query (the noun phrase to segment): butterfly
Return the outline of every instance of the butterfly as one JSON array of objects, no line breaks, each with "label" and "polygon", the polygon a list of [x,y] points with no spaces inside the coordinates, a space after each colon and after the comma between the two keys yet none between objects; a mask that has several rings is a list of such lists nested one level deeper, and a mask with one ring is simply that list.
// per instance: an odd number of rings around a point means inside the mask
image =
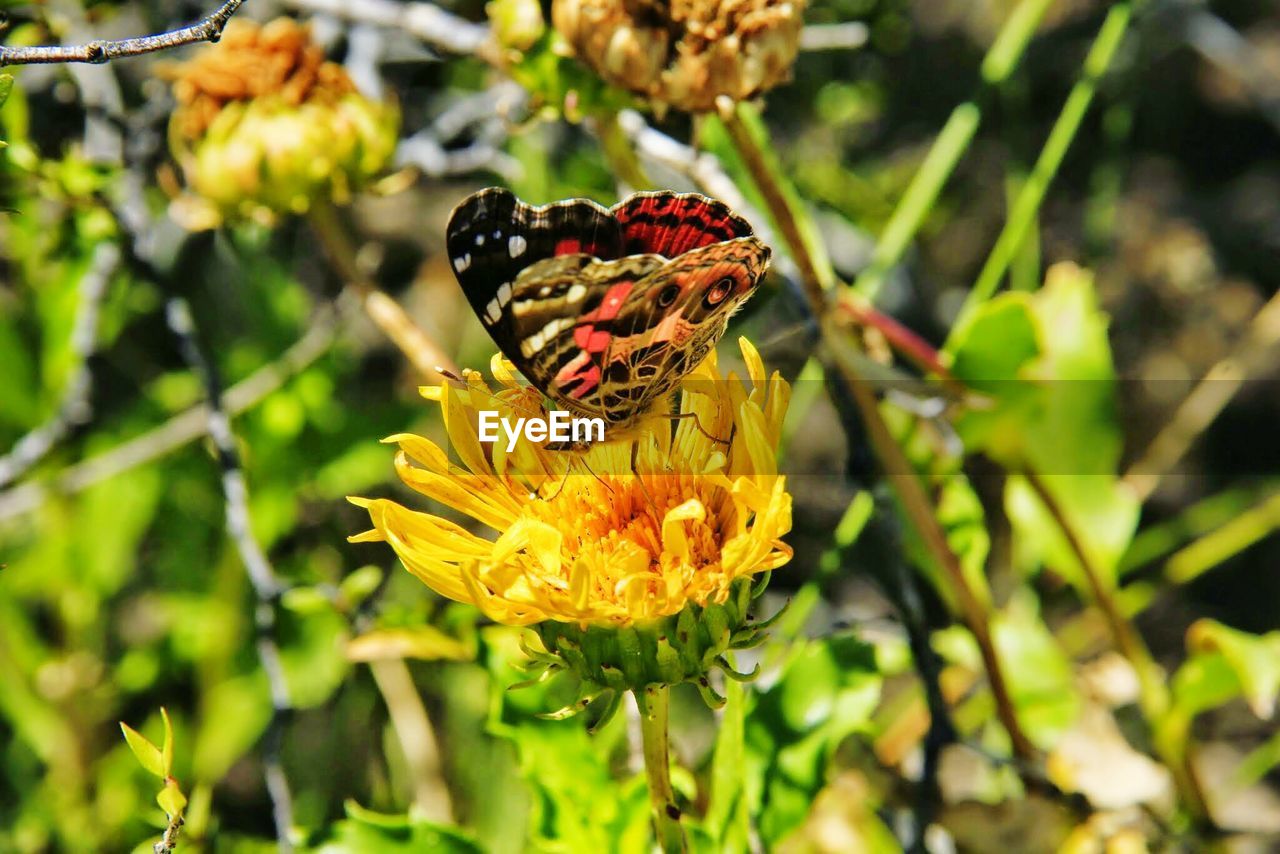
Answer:
[{"label": "butterfly", "polygon": [[454,209],[448,225],[446,243],[451,266],[470,304],[504,356],[555,407],[582,417],[601,417],[608,426],[625,430],[674,391],[721,339],[730,318],[755,291],[768,268],[771,251],[756,237],[750,224],[723,203],[698,194],[666,191],[635,193],[610,209],[581,198],[540,206],[528,205],[503,188],[488,188],[469,196]]}]

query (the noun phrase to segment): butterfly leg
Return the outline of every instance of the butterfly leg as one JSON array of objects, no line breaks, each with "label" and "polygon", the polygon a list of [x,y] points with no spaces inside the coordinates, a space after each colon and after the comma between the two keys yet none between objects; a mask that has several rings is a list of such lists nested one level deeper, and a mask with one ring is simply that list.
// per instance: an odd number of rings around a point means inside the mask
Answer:
[{"label": "butterfly leg", "polygon": [[722,439],[712,435],[704,428],[695,412],[684,412],[682,413],[673,413],[670,417],[674,420],[692,419],[696,429],[712,442],[728,447],[731,442],[734,428],[731,429],[729,438]]}]

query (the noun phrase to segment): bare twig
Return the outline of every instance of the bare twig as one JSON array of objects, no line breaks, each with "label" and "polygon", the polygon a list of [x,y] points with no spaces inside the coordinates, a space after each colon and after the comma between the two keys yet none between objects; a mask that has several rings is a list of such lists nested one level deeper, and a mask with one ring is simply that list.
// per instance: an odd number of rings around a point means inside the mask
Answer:
[{"label": "bare twig", "polygon": [[134,56],[200,42],[218,42],[227,23],[245,0],[227,0],[218,9],[195,24],[172,31],[143,37],[115,40],[94,40],[83,44],[24,47],[0,46],[0,67],[21,64],[86,63],[100,64],[115,59]]},{"label": "bare twig", "polygon": [[413,779],[415,804],[427,818],[436,821],[453,822],[452,798],[442,778],[439,746],[432,723],[412,678],[404,659],[384,659],[369,662],[370,670],[385,703]]},{"label": "bare twig", "polygon": [[757,189],[764,198],[792,258],[799,268],[807,299],[816,316],[821,317],[826,311],[826,291],[834,285],[834,276],[829,266],[818,261],[807,243],[791,201],[782,187],[775,170],[741,117],[741,112],[747,107],[730,101],[719,106],[719,115]]},{"label": "bare twig", "polygon": [[1205,8],[1195,8],[1188,11],[1183,26],[1187,44],[1207,60],[1214,64],[1241,84],[1262,115],[1275,130],[1280,131],[1280,85],[1257,48],[1226,22]]},{"label": "bare twig", "polygon": [[284,724],[293,710],[277,643],[274,636],[276,607],[283,587],[251,530],[247,489],[228,415],[223,407],[220,379],[211,361],[205,357],[196,339],[193,319],[186,301],[175,296],[168,301],[166,313],[169,326],[178,338],[185,359],[203,381],[208,397],[207,431],[217,449],[222,472],[227,529],[241,557],[257,599],[254,617],[259,658],[269,684],[273,712],[263,741],[264,775],[273,813],[279,851],[286,854],[293,850],[289,834],[293,823],[293,808],[291,794],[280,756]]},{"label": "bare twig", "polygon": [[[0,494],[0,521],[36,510],[48,496],[74,494],[112,477],[160,458],[204,435],[209,417],[208,404],[200,404],[184,411],[163,424],[106,451],[65,469],[47,483],[28,483]],[[230,415],[236,415],[251,408],[276,391],[291,377],[302,371],[330,349],[336,337],[336,319],[334,310],[327,307],[320,310],[312,320],[307,332],[278,358],[227,390],[223,398],[223,410]]]},{"label": "bare twig", "polygon": [[492,64],[500,65],[500,56],[487,26],[471,22],[452,14],[433,4],[422,2],[399,3],[392,0],[362,0],[356,3],[345,0],[283,0],[283,5],[297,10],[332,16],[349,22],[375,25],[408,33],[432,47],[454,54],[473,54]]},{"label": "bare twig", "polygon": [[86,422],[91,414],[90,397],[92,378],[89,360],[97,345],[99,310],[111,279],[120,265],[121,255],[119,248],[114,243],[102,242],[95,248],[89,267],[79,283],[79,303],[69,343],[74,364],[59,406],[49,420],[20,438],[11,451],[0,459],[0,487],[8,485],[35,465],[75,427]]}]

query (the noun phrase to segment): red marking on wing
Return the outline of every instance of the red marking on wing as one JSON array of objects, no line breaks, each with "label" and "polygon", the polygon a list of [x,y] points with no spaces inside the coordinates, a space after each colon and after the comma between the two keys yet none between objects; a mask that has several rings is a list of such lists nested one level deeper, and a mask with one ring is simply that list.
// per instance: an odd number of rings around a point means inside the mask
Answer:
[{"label": "red marking on wing", "polygon": [[575,341],[582,350],[590,354],[597,354],[605,351],[612,334],[605,330],[597,330],[592,326],[578,326],[574,331]]},{"label": "red marking on wing", "polygon": [[582,251],[581,242],[577,237],[571,237],[558,240],[552,253],[556,256],[578,253]]},{"label": "red marking on wing", "polygon": [[693,196],[672,195],[642,197],[615,210],[615,217],[622,226],[625,250],[631,253],[652,252],[672,259],[697,248],[751,234],[750,227],[721,204]]},{"label": "red marking on wing", "polygon": [[555,384],[562,389],[577,383],[577,387],[568,393],[575,399],[582,399],[599,385],[600,375],[599,367],[592,363],[588,352],[584,350],[557,373],[554,379]]},{"label": "red marking on wing", "polygon": [[595,389],[599,384],[601,373],[599,367],[591,364],[591,367],[578,375],[581,380],[580,385],[569,395],[575,399],[580,400]]},{"label": "red marking on wing", "polygon": [[597,307],[590,312],[582,315],[580,322],[589,323],[612,320],[616,317],[633,286],[634,282],[621,282],[610,287]]}]

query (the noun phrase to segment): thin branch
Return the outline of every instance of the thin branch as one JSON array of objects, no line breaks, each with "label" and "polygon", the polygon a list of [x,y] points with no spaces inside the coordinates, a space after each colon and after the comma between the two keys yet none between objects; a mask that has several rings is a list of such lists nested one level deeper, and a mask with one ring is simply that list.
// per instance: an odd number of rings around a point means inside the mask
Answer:
[{"label": "thin branch", "polygon": [[415,806],[430,820],[451,823],[454,819],[451,795],[443,779],[439,746],[431,719],[414,683],[407,664],[403,659],[370,660],[369,666],[377,687],[384,700],[413,781]]},{"label": "thin branch", "polygon": [[423,376],[435,381],[441,379],[445,372],[458,373],[458,368],[444,350],[414,322],[396,301],[380,289],[364,275],[356,261],[356,248],[333,206],[317,204],[310,213],[309,221],[330,261],[335,267],[346,287],[357,294],[367,314],[379,328],[400,350]]},{"label": "thin branch", "polygon": [[175,30],[143,37],[115,40],[94,40],[83,44],[24,47],[0,46],[0,66],[27,64],[77,63],[101,64],[114,59],[134,56],[200,42],[218,42],[227,23],[245,0],[227,0],[218,9],[195,24]]},{"label": "thin branch", "polygon": [[[132,439],[65,469],[47,483],[27,483],[0,494],[0,521],[36,510],[49,496],[75,494],[105,480],[158,459],[203,436],[210,416],[208,404],[199,404],[188,409],[162,424]],[[261,368],[226,391],[222,401],[225,412],[233,416],[248,410],[282,387],[287,380],[309,366],[329,350],[337,336],[336,312],[326,306],[314,316],[306,333],[277,359]]]},{"label": "thin branch", "polygon": [[98,344],[98,316],[109,282],[121,264],[121,252],[114,243],[102,242],[96,247],[87,270],[79,284],[79,302],[70,339],[70,348],[74,365],[59,405],[50,419],[20,438],[8,454],[0,458],[0,487],[10,484],[43,459],[55,445],[69,434],[73,428],[88,421],[92,413],[90,399],[92,376],[89,361]]},{"label": "thin branch", "polygon": [[358,3],[347,0],[283,0],[282,5],[297,10],[326,15],[350,22],[368,24],[406,32],[430,46],[452,54],[465,55],[472,54],[493,65],[501,65],[499,50],[487,26],[475,23],[447,12],[438,6],[423,2],[402,3],[391,0],[362,0]]},{"label": "thin branch", "polygon": [[817,260],[803,233],[797,214],[778,177],[776,169],[769,162],[765,153],[742,118],[743,105],[730,102],[719,108],[720,118],[746,168],[772,215],[790,255],[799,268],[807,299],[816,316],[821,317],[826,311],[826,292],[834,283],[834,275],[829,266]]},{"label": "thin branch", "polygon": [[285,722],[293,710],[277,643],[274,636],[277,604],[283,587],[251,529],[247,489],[228,415],[223,407],[221,381],[212,362],[205,357],[196,339],[194,323],[186,301],[174,296],[165,307],[168,324],[178,338],[185,359],[203,381],[208,397],[207,431],[217,449],[222,475],[228,533],[239,552],[257,599],[254,615],[258,654],[269,685],[273,711],[263,741],[264,777],[271,802],[279,852],[289,854],[293,849],[289,834],[293,824],[292,798],[280,756]]}]

